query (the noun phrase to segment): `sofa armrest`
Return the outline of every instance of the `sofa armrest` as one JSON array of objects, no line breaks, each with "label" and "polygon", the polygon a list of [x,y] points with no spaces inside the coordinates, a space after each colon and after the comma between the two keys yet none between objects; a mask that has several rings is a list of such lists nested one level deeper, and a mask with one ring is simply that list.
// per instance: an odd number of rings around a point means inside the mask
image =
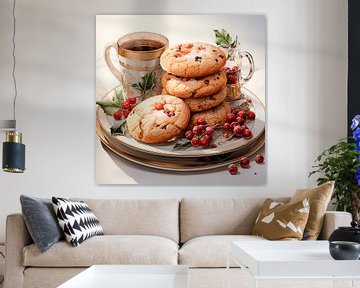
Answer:
[{"label": "sofa armrest", "polygon": [[23,275],[25,268],[23,265],[23,248],[33,242],[25,224],[22,214],[12,214],[7,216],[6,223],[6,241],[5,252],[6,256],[5,265],[5,275],[4,288],[23,288]]},{"label": "sofa armrest", "polygon": [[327,240],[330,236],[332,232],[340,226],[349,226],[351,221],[352,221],[352,216],[351,214],[347,212],[337,211],[326,211],[324,218],[324,220],[322,230],[320,234],[319,239],[323,240]]}]

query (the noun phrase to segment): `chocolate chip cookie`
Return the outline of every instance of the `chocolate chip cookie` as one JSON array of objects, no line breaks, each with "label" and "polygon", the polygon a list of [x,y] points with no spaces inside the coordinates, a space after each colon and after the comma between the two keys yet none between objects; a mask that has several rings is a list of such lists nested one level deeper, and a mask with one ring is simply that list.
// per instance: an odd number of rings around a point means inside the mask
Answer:
[{"label": "chocolate chip cookie", "polygon": [[226,96],[226,89],[223,89],[217,93],[206,97],[200,98],[192,98],[184,99],[185,103],[188,105],[191,112],[198,112],[210,109],[215,107],[222,103],[225,100]]},{"label": "chocolate chip cookie", "polygon": [[177,45],[175,47],[165,50],[160,59],[160,63],[163,69],[168,72],[177,76],[186,77],[204,77],[219,72],[225,64],[226,60],[225,53],[215,46],[206,43],[197,42],[193,43],[185,43]]},{"label": "chocolate chip cookie", "polygon": [[176,76],[165,72],[162,78],[162,85],[165,90],[171,95],[176,96],[180,98],[200,98],[208,96],[216,93],[223,89],[226,85],[227,80],[225,71],[221,71],[211,75],[207,76],[198,78],[193,78]]}]

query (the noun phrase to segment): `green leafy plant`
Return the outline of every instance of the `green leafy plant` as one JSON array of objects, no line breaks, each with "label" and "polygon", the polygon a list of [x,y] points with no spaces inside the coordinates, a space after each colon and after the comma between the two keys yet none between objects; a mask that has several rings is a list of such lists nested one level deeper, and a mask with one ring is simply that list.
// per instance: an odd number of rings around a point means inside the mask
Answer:
[{"label": "green leafy plant", "polygon": [[319,185],[329,181],[335,181],[334,191],[332,196],[333,202],[337,211],[347,211],[352,213],[354,220],[359,221],[360,205],[360,185],[358,177],[358,174],[360,170],[360,153],[358,143],[354,143],[353,140],[357,141],[354,133],[354,138],[340,140],[338,143],[326,149],[317,157],[316,161],[317,165],[312,166],[313,170],[309,173],[309,177],[315,174],[319,175],[316,181]]},{"label": "green leafy plant", "polygon": [[144,99],[148,90],[152,90],[154,88],[155,84],[155,73],[156,72],[152,71],[141,77],[139,82],[131,84],[131,87],[140,91],[141,93],[141,98]]},{"label": "green leafy plant", "polygon": [[115,121],[114,123],[110,129],[111,134],[114,135],[125,135],[128,129],[126,119],[121,119],[123,120]]}]

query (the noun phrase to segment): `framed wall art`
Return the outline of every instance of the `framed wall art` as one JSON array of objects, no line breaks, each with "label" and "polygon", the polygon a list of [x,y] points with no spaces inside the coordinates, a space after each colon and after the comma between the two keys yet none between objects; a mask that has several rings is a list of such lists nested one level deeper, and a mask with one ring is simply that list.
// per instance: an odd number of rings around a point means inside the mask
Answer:
[{"label": "framed wall art", "polygon": [[266,183],[265,129],[266,125],[266,80],[266,17],[261,15],[97,15],[96,20],[96,179],[98,184],[184,185],[261,185]]}]

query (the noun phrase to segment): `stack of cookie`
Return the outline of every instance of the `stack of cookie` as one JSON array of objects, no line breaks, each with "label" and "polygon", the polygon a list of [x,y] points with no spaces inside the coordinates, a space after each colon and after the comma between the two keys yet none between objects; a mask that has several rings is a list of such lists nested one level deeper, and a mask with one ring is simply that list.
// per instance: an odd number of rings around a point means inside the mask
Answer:
[{"label": "stack of cookie", "polygon": [[230,106],[225,102],[226,94],[226,84],[227,80],[226,75],[222,68],[223,68],[226,62],[226,57],[223,51],[213,45],[198,42],[192,43],[181,44],[165,51],[161,56],[160,61],[162,68],[166,71],[162,77],[163,94],[172,95],[183,99],[188,106],[191,112],[191,118],[188,127],[194,127],[197,118],[204,118],[209,125],[224,124],[228,113],[230,113]]}]

